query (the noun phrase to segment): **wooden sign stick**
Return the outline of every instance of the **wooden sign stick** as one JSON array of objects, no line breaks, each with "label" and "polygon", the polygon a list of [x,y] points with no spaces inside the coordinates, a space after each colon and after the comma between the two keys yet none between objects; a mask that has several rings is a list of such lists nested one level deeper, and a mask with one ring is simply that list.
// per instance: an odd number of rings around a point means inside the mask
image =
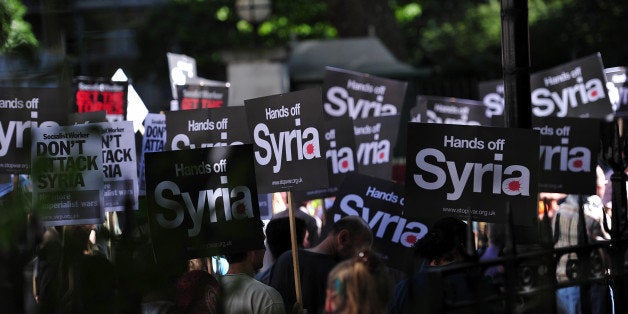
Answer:
[{"label": "wooden sign stick", "polygon": [[294,212],[292,198],[292,192],[288,192],[288,209],[290,226],[291,242],[293,264],[295,287],[295,291],[296,299],[295,308],[297,308],[298,313],[301,313],[303,305],[302,300],[302,293],[300,276],[299,267],[298,252],[295,217]]}]

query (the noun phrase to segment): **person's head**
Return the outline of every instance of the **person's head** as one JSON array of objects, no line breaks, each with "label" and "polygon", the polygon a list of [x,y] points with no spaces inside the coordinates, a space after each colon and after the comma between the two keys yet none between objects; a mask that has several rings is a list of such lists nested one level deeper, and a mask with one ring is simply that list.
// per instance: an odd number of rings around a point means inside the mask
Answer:
[{"label": "person's head", "polygon": [[[273,259],[277,259],[280,255],[286,251],[291,250],[291,239],[289,218],[285,217],[280,218],[274,218],[270,220],[266,227],[266,240],[268,249]],[[306,231],[306,226],[303,220],[295,217],[296,236],[297,242],[297,246],[302,247]]]},{"label": "person's head", "polygon": [[604,197],[606,189],[606,185],[608,181],[605,174],[603,169],[598,165],[597,167],[596,165],[596,195],[602,198]]},{"label": "person's head", "polygon": [[194,270],[182,276],[177,283],[176,289],[175,306],[178,313],[219,313],[221,308],[219,305],[221,292],[218,282],[213,276],[206,272],[201,270]]},{"label": "person's head", "polygon": [[87,254],[91,252],[90,247],[90,239],[89,239],[92,228],[92,225],[77,225],[73,226],[64,226],[63,231],[63,243],[64,251],[70,255],[74,255]]},{"label": "person's head", "polygon": [[459,219],[451,217],[446,217],[436,221],[425,236],[417,241],[414,246],[415,250],[415,255],[426,260],[431,265],[445,265],[454,262],[458,262],[466,260],[470,258],[466,251],[465,247],[467,238],[467,227],[466,223]]},{"label": "person's head", "polygon": [[367,251],[359,252],[356,257],[344,261],[335,266],[328,275],[325,306],[325,312],[330,313],[383,313],[390,297],[389,288],[389,281],[386,270],[380,259],[371,252]]},{"label": "person's head", "polygon": [[246,273],[252,275],[263,266],[263,261],[265,249],[258,249],[254,250],[251,250],[244,252],[226,254],[225,258],[229,264],[229,273]]},{"label": "person's head", "polygon": [[332,242],[334,254],[339,260],[343,260],[355,256],[359,251],[367,249],[372,245],[373,239],[372,233],[370,228],[362,218],[358,216],[345,216],[333,224],[332,228],[327,237]]}]

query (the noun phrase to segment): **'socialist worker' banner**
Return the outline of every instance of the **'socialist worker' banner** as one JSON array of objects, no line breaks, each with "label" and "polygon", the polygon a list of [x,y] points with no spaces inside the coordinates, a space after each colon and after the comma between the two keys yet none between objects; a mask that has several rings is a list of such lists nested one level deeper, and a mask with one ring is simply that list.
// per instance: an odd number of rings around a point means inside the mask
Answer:
[{"label": "'socialist worker' banner", "polygon": [[392,159],[394,144],[396,143],[399,126],[399,115],[395,116],[376,117],[360,119],[354,121],[354,130],[356,146],[356,159],[359,173],[373,176],[384,179],[390,179],[392,174]]},{"label": "'socialist worker' banner", "polygon": [[323,86],[324,110],[326,117],[337,117],[350,116],[353,120],[370,117],[392,116],[399,115],[404,101],[407,83],[399,81],[387,79],[356,72],[328,67],[327,66]]},{"label": "'socialist worker' banner", "polygon": [[142,140],[142,154],[140,159],[139,172],[139,195],[146,195],[145,168],[145,153],[164,151],[166,140],[166,117],[162,114],[153,114],[149,113],[144,120],[145,131]]},{"label": "'socialist worker' banner", "polygon": [[425,219],[435,217],[451,216],[471,220],[503,223],[507,221],[507,206],[511,206],[514,222],[519,225],[532,225],[536,218],[536,213],[539,173],[539,135],[537,131],[521,129],[412,123],[408,123],[408,127],[406,187],[408,214]]},{"label": "'socialist worker' banner", "polygon": [[322,102],[319,88],[293,92],[247,100],[245,102],[248,123],[254,145],[255,169],[258,188],[261,193],[296,190],[307,191],[328,186],[327,161],[321,150],[321,134],[317,128],[322,124]]},{"label": "'socialist worker' banner", "polygon": [[417,96],[417,105],[411,111],[411,122],[419,122],[445,124],[468,125],[474,125],[491,126],[491,119],[486,114],[487,108],[479,101],[463,99],[429,96]]},{"label": "'socialist worker' banner", "polygon": [[612,106],[606,91],[604,69],[601,57],[599,53],[570,62],[551,69],[535,73],[530,76],[531,88],[532,114],[537,117],[546,117],[550,116],[561,117],[573,117],[606,119],[612,112]]},{"label": "'socialist worker' banner", "polygon": [[47,126],[57,126],[65,123],[70,108],[64,107],[66,103],[62,89],[40,88],[0,87],[0,173],[19,174],[28,174],[31,162],[30,140],[31,138],[30,127]]},{"label": "'socialist worker' banner", "polygon": [[258,196],[255,182],[252,146],[248,144],[244,145],[151,153],[146,155],[147,178],[147,194],[151,237],[158,262],[163,262],[173,259],[177,260],[231,253],[264,248],[264,238],[258,203]]},{"label": "'socialist worker' banner", "polygon": [[246,117],[245,109],[241,106],[231,107],[177,111],[166,112],[167,140],[167,150],[175,150],[246,144],[250,142],[248,131],[245,121]]},{"label": "'socialist worker' banner", "polygon": [[138,209],[138,189],[137,160],[133,122],[129,121],[119,121],[121,122],[102,123],[103,132],[102,137],[102,145],[104,184],[103,190],[104,196],[104,211],[123,211],[126,209]]},{"label": "'socialist worker' banner", "polygon": [[407,267],[407,250],[412,247],[415,242],[426,234],[428,229],[424,223],[408,217],[403,213],[405,201],[405,194],[402,186],[391,181],[353,173],[347,176],[339,190],[333,206],[326,214],[329,225],[345,216],[349,215],[362,217],[372,230],[374,238],[373,248],[382,255],[388,266],[403,270]]},{"label": "'socialist worker' banner", "polygon": [[210,108],[228,107],[228,86],[194,85],[188,84],[186,85],[177,85],[177,93],[179,96],[179,108],[182,110],[188,110]]},{"label": "'socialist worker' banner", "polygon": [[120,82],[87,77],[75,77],[76,90],[75,97],[76,111],[80,113],[105,110],[107,121],[112,122],[125,120],[127,103],[128,82]]},{"label": "'socialist worker' banner", "polygon": [[103,205],[102,131],[100,125],[89,125],[47,127],[33,128],[32,132],[33,188],[33,200],[44,225],[49,226],[84,224],[95,224],[104,222]]},{"label": "'socialist worker' banner", "polygon": [[596,176],[597,154],[599,147],[600,120],[594,119],[568,118],[545,118],[533,120],[533,129],[539,131],[541,135],[540,158],[540,171],[539,192],[552,192],[591,195],[595,194],[596,188]]}]

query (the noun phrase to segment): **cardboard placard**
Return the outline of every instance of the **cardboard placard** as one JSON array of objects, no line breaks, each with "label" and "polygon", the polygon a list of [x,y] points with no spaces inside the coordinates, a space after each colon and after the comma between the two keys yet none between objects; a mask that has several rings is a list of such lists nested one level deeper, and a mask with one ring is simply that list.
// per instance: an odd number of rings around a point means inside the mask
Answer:
[{"label": "cardboard placard", "polygon": [[228,87],[224,85],[220,86],[189,84],[184,85],[178,85],[176,86],[179,97],[179,106],[180,110],[186,110],[201,109],[214,108],[227,107],[229,95]]},{"label": "cardboard placard", "polygon": [[600,147],[600,119],[563,118],[549,117],[541,119],[533,119],[533,129],[539,131],[541,136],[540,157],[540,172],[539,191],[573,194],[594,195],[596,191],[596,172],[597,158]]},{"label": "cardboard placard", "polygon": [[126,209],[138,210],[138,196],[139,192],[137,166],[137,158],[135,140],[135,135],[133,131],[133,122],[129,121],[119,121],[121,122],[101,123],[103,131],[102,138],[102,145],[104,184],[103,188],[104,200],[103,206],[106,212],[115,211],[123,211]]},{"label": "cardboard placard", "polygon": [[139,180],[139,195],[146,195],[145,168],[145,153],[164,151],[166,140],[166,116],[162,114],[150,114],[149,112],[144,121],[145,131],[142,140],[142,154],[141,154],[138,174]]},{"label": "cardboard placard", "polygon": [[173,259],[184,259],[247,251],[247,250],[264,248],[264,238],[258,203],[258,196],[255,182],[252,145],[248,144],[223,147],[215,147],[190,150],[169,151],[146,154],[147,182],[147,194],[151,237],[158,262]]},{"label": "cardboard placard", "polygon": [[343,217],[350,215],[362,217],[372,230],[374,240],[373,245],[374,250],[383,255],[384,260],[388,266],[401,270],[405,270],[407,266],[407,252],[417,240],[423,237],[428,231],[426,224],[413,218],[406,216],[404,212],[405,196],[403,186],[394,182],[360,174],[349,174],[339,189],[333,205],[326,214],[328,226]]},{"label": "cardboard placard", "polygon": [[0,87],[0,173],[17,174],[21,173],[28,174],[31,163],[31,127],[46,126],[58,126],[66,123],[69,112],[65,95],[61,89],[43,88]]},{"label": "cardboard placard", "polygon": [[419,95],[417,98],[417,105],[415,110],[411,111],[413,122],[436,123],[445,124],[468,125],[474,125],[491,126],[491,119],[486,114],[487,109],[482,102],[472,100]]},{"label": "cardboard placard", "polygon": [[407,207],[417,210],[406,214],[421,218],[438,218],[446,216],[453,216],[461,219],[503,223],[507,221],[507,207],[510,203],[515,225],[532,225],[536,220],[539,172],[539,135],[536,131],[522,129],[414,123],[408,123],[408,147],[406,159],[406,181]]},{"label": "cardboard placard", "polygon": [[81,124],[96,123],[103,122],[107,122],[106,115],[106,111],[102,110],[103,111],[97,111],[81,113],[73,113],[69,115],[68,120],[69,125]]},{"label": "cardboard placard", "polygon": [[354,120],[371,117],[395,116],[400,114],[404,101],[407,87],[407,83],[399,81],[378,77],[367,74],[330,67],[326,67],[323,86],[324,111],[327,118],[349,116]]},{"label": "cardboard placard", "polygon": [[327,160],[329,180],[329,187],[339,187],[347,174],[357,170],[355,137],[354,135],[353,122],[349,117],[342,117],[340,118],[332,118],[324,121],[321,130],[324,135],[322,143],[325,154]]},{"label": "cardboard placard", "polygon": [[166,112],[167,139],[166,149],[171,150],[190,149],[208,147],[235,145],[250,143],[250,139],[247,126],[244,122],[246,116],[244,107],[238,106],[236,107],[229,107],[206,109],[176,111]]},{"label": "cardboard placard", "polygon": [[297,190],[312,190],[328,186],[327,162],[322,150],[321,143],[322,134],[317,128],[323,123],[320,89],[309,89],[299,91],[247,100],[245,100],[245,106],[249,128],[253,142],[258,190],[262,193]]},{"label": "cardboard placard", "polygon": [[167,57],[172,95],[173,99],[178,99],[177,89],[176,86],[179,85],[184,85],[191,79],[197,77],[197,72],[196,63],[195,59],[186,55],[181,54],[177,54],[168,52]]},{"label": "cardboard placard", "polygon": [[354,130],[356,146],[356,160],[359,173],[373,176],[384,179],[390,179],[392,175],[392,164],[393,150],[397,139],[400,116],[386,116],[384,117],[377,117],[354,120]]},{"label": "cardboard placard", "polygon": [[613,113],[612,106],[605,87],[606,81],[601,57],[598,53],[593,55],[572,61],[550,69],[534,73],[530,75],[532,114],[538,118],[551,116],[560,117],[572,117],[605,119]]},{"label": "cardboard placard", "polygon": [[627,79],[626,78],[626,67],[614,67],[605,69],[604,72],[606,76],[606,85],[611,103],[615,112],[615,116],[619,116],[624,117],[628,116],[628,86],[626,86]]},{"label": "cardboard placard", "polygon": [[101,126],[94,124],[89,125],[46,127],[33,128],[32,132],[33,190],[33,201],[44,226],[50,226],[103,223],[104,219],[103,205],[102,131]]},{"label": "cardboard placard", "polygon": [[108,122],[124,121],[126,116],[128,86],[128,82],[113,81],[101,78],[83,77],[78,77],[74,79],[76,89],[75,94],[75,111],[81,113],[106,110],[106,117]]},{"label": "cardboard placard", "polygon": [[479,92],[479,96],[486,109],[485,115],[491,119],[492,126],[503,127],[505,126],[504,104],[505,103],[504,88],[503,80],[492,80],[478,83]]}]

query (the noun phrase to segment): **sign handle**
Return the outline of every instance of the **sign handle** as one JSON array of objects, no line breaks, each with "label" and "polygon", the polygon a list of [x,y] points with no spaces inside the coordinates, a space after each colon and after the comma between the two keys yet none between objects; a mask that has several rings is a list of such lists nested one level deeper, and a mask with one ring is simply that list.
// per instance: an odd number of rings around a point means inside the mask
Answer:
[{"label": "sign handle", "polygon": [[291,242],[292,255],[294,275],[295,287],[296,302],[293,308],[299,313],[303,313],[302,293],[300,275],[299,268],[298,251],[296,235],[296,227],[295,218],[292,199],[292,192],[288,190],[288,209],[290,226]]}]

